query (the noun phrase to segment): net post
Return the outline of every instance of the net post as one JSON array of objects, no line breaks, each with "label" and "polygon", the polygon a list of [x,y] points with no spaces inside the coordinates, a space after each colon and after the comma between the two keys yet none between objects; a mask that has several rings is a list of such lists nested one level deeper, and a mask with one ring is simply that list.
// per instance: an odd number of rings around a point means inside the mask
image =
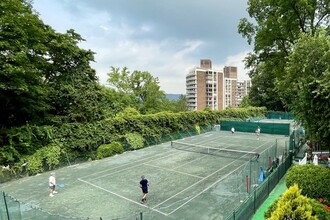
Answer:
[{"label": "net post", "polygon": [[173,141],[171,141],[171,148],[173,148]]}]

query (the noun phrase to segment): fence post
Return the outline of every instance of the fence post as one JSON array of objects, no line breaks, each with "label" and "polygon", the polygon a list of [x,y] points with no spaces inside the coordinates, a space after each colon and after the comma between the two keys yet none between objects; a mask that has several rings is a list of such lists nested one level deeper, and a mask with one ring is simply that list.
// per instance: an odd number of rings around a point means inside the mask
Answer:
[{"label": "fence post", "polygon": [[6,210],[7,218],[9,220],[10,220],[9,212],[8,209],[6,199],[4,191],[3,193],[3,197]]},{"label": "fence post", "polygon": [[256,213],[256,201],[257,197],[256,199],[256,193],[257,189],[255,190],[254,191],[253,201],[254,209],[254,213]]}]

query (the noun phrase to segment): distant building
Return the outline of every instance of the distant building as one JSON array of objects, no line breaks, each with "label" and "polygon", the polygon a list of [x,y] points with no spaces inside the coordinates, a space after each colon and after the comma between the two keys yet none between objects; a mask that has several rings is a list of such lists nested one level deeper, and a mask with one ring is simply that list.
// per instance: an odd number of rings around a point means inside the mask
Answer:
[{"label": "distant building", "polygon": [[237,82],[237,67],[224,67],[223,71],[219,70],[212,69],[212,61],[208,59],[202,59],[200,62],[200,67],[193,68],[186,76],[186,93],[188,104],[188,110],[203,110],[207,108],[218,110],[224,109],[230,106],[234,107],[238,107],[244,95],[247,94],[251,85],[250,80],[241,81]]}]

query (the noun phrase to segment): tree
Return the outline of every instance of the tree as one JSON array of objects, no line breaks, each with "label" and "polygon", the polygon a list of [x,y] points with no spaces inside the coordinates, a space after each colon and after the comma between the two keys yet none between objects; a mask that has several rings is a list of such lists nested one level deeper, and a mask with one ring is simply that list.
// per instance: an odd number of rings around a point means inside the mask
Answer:
[{"label": "tree", "polygon": [[34,12],[30,3],[26,0],[3,0],[0,4],[0,101],[2,104],[0,108],[0,124],[4,127],[18,126],[28,123],[44,123],[47,121],[54,121],[53,116],[59,116],[62,120],[71,122],[73,121],[86,122],[98,118],[97,102],[99,98],[97,93],[99,90],[95,71],[90,67],[90,62],[94,61],[94,53],[89,50],[85,50],[78,47],[78,43],[83,41],[82,37],[72,30],[68,30],[65,34],[56,33],[52,28],[44,24]]},{"label": "tree", "polygon": [[299,121],[301,121],[306,130],[311,136],[310,138],[315,142],[319,142],[320,146],[330,146],[330,131],[329,127],[330,113],[330,61],[330,37],[326,34],[324,30],[320,30],[319,34],[315,36],[311,36],[310,34],[303,34],[301,38],[297,42],[293,50],[292,54],[288,57],[288,61],[286,69],[287,77],[278,83],[278,87],[284,92],[290,94],[295,94],[295,98],[288,105],[291,110]]},{"label": "tree", "polygon": [[19,125],[24,124],[28,121],[42,118],[50,107],[47,102],[47,96],[48,92],[43,79],[43,73],[42,66],[45,62],[45,56],[47,56],[47,50],[45,44],[49,39],[47,39],[47,33],[51,31],[49,27],[43,24],[36,15],[32,13],[32,8],[31,4],[25,1],[15,0],[4,0],[0,2],[0,101],[1,105],[0,110],[0,123],[2,127],[8,127],[12,125]]},{"label": "tree", "polygon": [[252,80],[252,86],[250,94],[250,101],[252,105],[260,106],[264,106],[271,110],[287,110],[286,104],[291,103],[293,95],[284,93],[276,86],[278,81],[285,79],[285,68],[288,56],[291,52],[294,45],[299,38],[301,33],[308,33],[314,37],[320,27],[325,27],[329,28],[330,1],[326,0],[293,0],[289,1],[285,0],[248,0],[248,10],[250,17],[255,20],[251,23],[245,18],[241,19],[238,28],[240,34],[244,37],[246,37],[249,44],[254,44],[254,49],[245,59],[246,66],[251,70],[249,74]]},{"label": "tree", "polygon": [[141,71],[135,71],[131,74],[125,66],[121,71],[117,68],[111,67],[110,73],[108,73],[109,79],[107,80],[111,86],[115,87],[118,92],[122,92],[131,97],[133,101],[131,106],[136,109],[143,114],[160,112],[162,109],[162,104],[166,97],[164,92],[160,88],[158,78],[153,77],[149,72]]},{"label": "tree", "polygon": [[249,95],[245,95],[242,100],[240,104],[240,107],[243,108],[250,107],[251,105],[249,101]]},{"label": "tree", "polygon": [[299,220],[303,219],[310,220],[317,220],[317,217],[313,216],[312,215],[312,207],[309,202],[308,198],[302,195],[297,185],[294,185],[289,188],[280,198],[277,202],[276,209],[272,212],[271,217],[267,219],[270,220],[286,220],[284,219]]}]

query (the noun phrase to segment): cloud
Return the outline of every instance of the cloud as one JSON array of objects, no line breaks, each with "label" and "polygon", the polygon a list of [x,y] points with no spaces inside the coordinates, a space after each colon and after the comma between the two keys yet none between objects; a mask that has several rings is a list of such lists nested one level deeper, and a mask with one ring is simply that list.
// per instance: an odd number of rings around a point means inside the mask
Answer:
[{"label": "cloud", "polygon": [[131,71],[137,70],[150,72],[154,76],[159,78],[161,89],[168,93],[185,93],[185,77],[189,70],[199,65],[200,59],[208,58],[222,67],[231,65],[238,66],[238,77],[247,78],[242,61],[250,48],[246,42],[237,32],[237,26],[240,18],[247,17],[246,8],[247,4],[246,0],[206,0],[202,1],[192,0],[169,1],[161,0],[141,0],[137,1],[125,0],[80,0],[78,5],[76,1],[66,0],[34,0],[33,5],[40,14],[40,18],[56,30],[62,33],[72,28],[86,40],[79,45],[86,49],[90,49],[95,52],[95,61],[92,65],[96,70],[100,83],[106,84],[107,74],[111,66],[122,68],[126,67]]}]

